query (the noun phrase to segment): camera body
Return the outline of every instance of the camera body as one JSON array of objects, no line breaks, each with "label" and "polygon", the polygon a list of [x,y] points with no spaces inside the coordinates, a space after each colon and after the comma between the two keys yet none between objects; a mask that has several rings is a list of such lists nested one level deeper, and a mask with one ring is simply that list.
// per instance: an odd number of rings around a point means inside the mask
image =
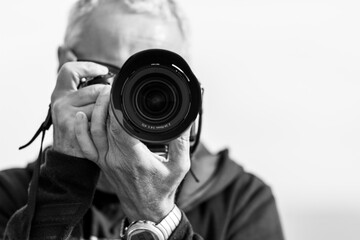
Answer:
[{"label": "camera body", "polygon": [[203,91],[197,79],[184,59],[176,53],[170,51],[159,49],[149,49],[137,53],[133,55],[125,62],[120,71],[115,77],[112,87],[110,103],[113,112],[117,121],[124,129],[127,133],[143,142],[154,152],[167,152],[167,143],[178,137],[187,129],[192,126],[190,139],[193,152],[200,138],[202,102],[202,95]]}]

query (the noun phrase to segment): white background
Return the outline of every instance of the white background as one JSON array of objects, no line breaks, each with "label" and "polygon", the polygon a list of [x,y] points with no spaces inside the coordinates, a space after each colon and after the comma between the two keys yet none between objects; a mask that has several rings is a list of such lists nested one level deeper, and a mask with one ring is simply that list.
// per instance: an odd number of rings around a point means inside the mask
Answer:
[{"label": "white background", "polygon": [[[279,0],[275,1],[259,0],[192,0],[183,0],[182,4],[187,12],[192,24],[192,68],[206,89],[204,106],[205,116],[203,139],[214,152],[228,146],[231,150],[231,156],[248,170],[262,177],[272,188],[276,196],[287,239],[302,240],[356,240],[360,239],[360,72],[360,3],[356,0]],[[36,157],[40,140],[27,149],[18,152],[17,147],[28,141],[45,117],[56,75],[56,48],[62,41],[68,9],[73,0],[53,1],[37,0],[31,1],[20,0],[16,1],[1,1],[0,6],[0,55],[1,99],[0,136],[1,154],[0,169],[24,165]],[[48,144],[51,140],[51,133],[46,140]]]}]

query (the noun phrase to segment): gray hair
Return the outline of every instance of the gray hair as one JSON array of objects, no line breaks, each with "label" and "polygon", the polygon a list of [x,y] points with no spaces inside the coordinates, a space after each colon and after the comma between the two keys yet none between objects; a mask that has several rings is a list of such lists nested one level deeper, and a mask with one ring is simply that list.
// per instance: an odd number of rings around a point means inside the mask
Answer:
[{"label": "gray hair", "polygon": [[67,27],[65,34],[64,45],[71,48],[72,42],[76,40],[81,32],[82,24],[91,14],[96,9],[105,6],[110,6],[115,9],[132,13],[142,13],[160,17],[166,19],[175,18],[184,39],[184,43],[188,45],[189,37],[189,32],[188,21],[180,7],[175,0],[78,0],[73,6],[70,12]]}]

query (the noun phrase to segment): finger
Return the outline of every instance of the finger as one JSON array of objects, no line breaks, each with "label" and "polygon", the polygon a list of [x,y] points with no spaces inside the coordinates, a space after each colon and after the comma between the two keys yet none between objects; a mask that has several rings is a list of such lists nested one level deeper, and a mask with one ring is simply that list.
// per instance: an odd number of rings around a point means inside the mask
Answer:
[{"label": "finger", "polygon": [[60,70],[61,66],[67,62],[77,61],[77,58],[74,52],[70,49],[64,46],[59,46],[58,49],[58,54],[59,64],[58,71]]},{"label": "finger", "polygon": [[79,107],[75,107],[71,105],[72,100],[70,99],[66,99],[61,101],[56,101],[52,103],[51,102],[52,118],[54,122],[54,123],[58,123],[58,120],[63,120],[69,118],[74,118],[76,117],[76,113],[80,111],[84,113],[89,120],[91,119],[92,112],[94,108],[95,103],[90,104]]},{"label": "finger", "polygon": [[82,78],[93,77],[104,75],[108,74],[108,68],[102,65],[96,63],[90,62],[68,62],[63,65],[59,71],[58,77],[55,89],[61,91],[66,90],[64,91],[71,90],[76,90]]},{"label": "finger", "polygon": [[184,170],[187,171],[190,167],[190,128],[188,128],[183,134],[169,143],[169,165],[172,165],[172,167],[180,170]]},{"label": "finger", "polygon": [[71,92],[69,95],[70,104],[77,107],[81,107],[81,106],[90,104],[95,103],[96,103],[98,97],[103,89],[104,88],[110,86],[100,84],[96,84],[94,85],[88,86],[84,88],[82,88],[77,91]]},{"label": "finger", "polygon": [[92,138],[97,148],[99,153],[105,153],[106,150],[108,146],[106,126],[108,115],[108,110],[110,98],[110,94],[111,88],[110,86],[104,86],[97,99],[92,113],[91,126],[91,132]]},{"label": "finger", "polygon": [[76,110],[74,111],[79,112],[83,112],[86,116],[89,121],[91,121],[92,114],[95,104],[93,103],[94,104],[90,104],[80,107],[76,108]]},{"label": "finger", "polygon": [[75,134],[79,145],[84,157],[92,161],[97,162],[98,157],[98,153],[89,133],[89,124],[88,120],[86,116],[83,112],[77,112],[76,115]]}]

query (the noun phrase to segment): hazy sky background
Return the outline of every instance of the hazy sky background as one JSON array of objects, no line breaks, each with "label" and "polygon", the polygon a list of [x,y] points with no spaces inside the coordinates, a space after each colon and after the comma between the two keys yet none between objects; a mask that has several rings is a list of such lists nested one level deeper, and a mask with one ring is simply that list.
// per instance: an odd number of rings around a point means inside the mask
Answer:
[{"label": "hazy sky background", "polygon": [[[192,69],[205,87],[203,139],[213,152],[229,146],[231,156],[248,170],[258,175],[271,185],[277,199],[287,239],[302,240],[341,240],[358,240],[360,236],[360,109],[360,2],[355,0],[307,0],[279,1],[253,0],[225,0],[221,1],[207,0],[181,0],[182,4],[187,12],[192,26]],[[17,151],[18,146],[28,141],[44,119],[56,78],[56,48],[62,41],[68,9],[73,0],[53,1],[38,0],[32,1],[19,0],[0,2],[0,74],[2,81],[0,130],[1,134],[2,157],[0,169],[23,165],[36,158],[39,147],[39,140],[25,150]],[[51,133],[47,138],[47,143],[51,143]]]}]

